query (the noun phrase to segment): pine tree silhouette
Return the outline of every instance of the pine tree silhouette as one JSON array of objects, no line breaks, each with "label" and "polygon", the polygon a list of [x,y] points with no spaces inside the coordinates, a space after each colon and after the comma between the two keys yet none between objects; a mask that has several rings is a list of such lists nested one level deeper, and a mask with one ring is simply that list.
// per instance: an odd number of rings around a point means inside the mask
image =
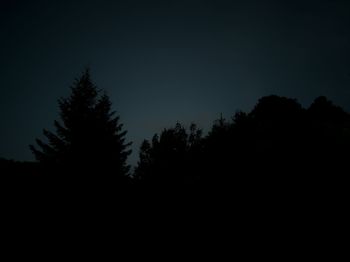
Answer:
[{"label": "pine tree silhouette", "polygon": [[123,131],[123,126],[120,122],[119,116],[115,116],[115,112],[111,110],[111,103],[109,97],[105,94],[99,94],[101,93],[91,80],[90,73],[88,69],[77,79],[71,88],[71,95],[67,98],[62,98],[58,100],[59,105],[61,122],[57,121],[54,122],[56,133],[51,132],[45,129],[43,132],[49,143],[46,143],[39,139],[36,139],[38,147],[31,145],[29,146],[38,161],[44,165],[48,170],[63,176],[68,173],[71,179],[77,178],[80,180],[89,179],[103,181],[107,179],[127,180],[130,167],[126,163],[127,158],[131,151],[127,149],[131,143],[125,143],[125,136],[128,131]]}]

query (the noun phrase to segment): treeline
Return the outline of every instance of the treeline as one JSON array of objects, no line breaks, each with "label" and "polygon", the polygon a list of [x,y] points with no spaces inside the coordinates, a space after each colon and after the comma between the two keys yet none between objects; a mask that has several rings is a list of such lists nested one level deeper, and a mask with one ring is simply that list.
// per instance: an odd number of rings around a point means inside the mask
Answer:
[{"label": "treeline", "polygon": [[139,163],[135,171],[135,182],[144,185],[169,185],[201,185],[219,188],[227,187],[238,190],[247,190],[257,192],[296,191],[310,192],[323,191],[335,191],[347,185],[349,152],[350,144],[350,115],[339,107],[334,105],[325,97],[317,97],[309,108],[305,109],[296,100],[277,96],[262,97],[251,112],[237,112],[229,121],[221,118],[216,121],[207,136],[203,136],[201,131],[193,124],[188,131],[179,124],[172,128],[163,130],[160,134],[156,134],[151,141],[145,140],[141,146]]},{"label": "treeline", "polygon": [[324,97],[319,97],[307,108],[303,108],[297,100],[273,95],[261,98],[250,112],[236,112],[231,119],[221,118],[215,121],[207,135],[193,123],[188,129],[179,123],[154,135],[151,140],[144,140],[140,148],[138,165],[132,171],[127,164],[131,144],[126,139],[127,134],[112,108],[108,95],[100,91],[93,83],[88,70],[72,85],[70,97],[59,99],[60,121],[54,121],[56,132],[44,130],[45,140],[36,139],[36,146],[29,146],[38,161],[34,163],[20,163],[12,161],[0,160],[2,182],[10,181],[32,183],[46,187],[55,186],[81,188],[93,188],[113,190],[122,188],[175,190],[180,189],[204,189],[210,191],[240,192],[258,194],[290,194],[294,196],[308,192],[317,192],[337,194],[343,192],[347,186],[350,134],[350,114]]}]

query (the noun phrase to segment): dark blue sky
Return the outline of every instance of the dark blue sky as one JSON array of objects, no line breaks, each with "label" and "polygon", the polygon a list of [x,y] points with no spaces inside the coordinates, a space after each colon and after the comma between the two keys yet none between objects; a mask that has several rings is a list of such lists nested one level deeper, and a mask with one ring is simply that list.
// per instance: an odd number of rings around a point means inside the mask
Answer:
[{"label": "dark blue sky", "polygon": [[140,141],[179,121],[188,125],[192,120],[205,129],[222,113],[228,119],[237,109],[250,110],[261,96],[274,94],[297,98],[304,106],[308,106],[316,96],[325,95],[350,112],[350,1],[248,1],[206,1],[153,1],[59,0],[41,1],[3,0],[0,7],[0,74],[1,78],[0,109],[0,157],[28,160],[33,158],[27,146],[37,137],[42,138],[42,128],[52,129],[54,119],[58,118],[57,98],[69,95],[69,86],[88,64],[91,68],[94,80],[99,87],[107,90],[129,134],[128,139],[134,141],[134,152],[138,148]]}]

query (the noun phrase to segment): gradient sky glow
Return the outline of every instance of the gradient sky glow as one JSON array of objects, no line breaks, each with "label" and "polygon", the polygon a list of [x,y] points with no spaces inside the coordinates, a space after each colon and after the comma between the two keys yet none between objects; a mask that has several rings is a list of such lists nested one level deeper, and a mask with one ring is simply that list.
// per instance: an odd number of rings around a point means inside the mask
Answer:
[{"label": "gradient sky glow", "polygon": [[208,128],[221,112],[228,119],[237,109],[250,110],[261,96],[275,94],[296,98],[307,107],[316,96],[325,95],[350,112],[350,1],[331,0],[305,1],[248,1],[192,0],[160,1],[54,0],[3,0],[0,6],[0,74],[1,78],[0,109],[0,157],[27,160],[33,159],[28,147],[38,137],[42,138],[42,128],[53,129],[53,120],[58,118],[57,98],[69,95],[69,87],[86,66],[90,66],[95,83],[108,92],[121,119],[128,131],[128,139],[134,141],[132,163],[136,161],[137,150],[142,139],[151,137],[154,133],[179,121],[187,125],[194,120],[200,127]]}]

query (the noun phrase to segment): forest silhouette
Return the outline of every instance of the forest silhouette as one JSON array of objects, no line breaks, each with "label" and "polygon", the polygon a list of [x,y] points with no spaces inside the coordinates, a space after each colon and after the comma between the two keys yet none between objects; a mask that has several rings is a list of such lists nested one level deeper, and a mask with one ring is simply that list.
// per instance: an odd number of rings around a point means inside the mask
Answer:
[{"label": "forest silhouette", "polygon": [[230,120],[221,117],[214,122],[208,134],[204,135],[202,130],[193,124],[187,129],[180,123],[164,129],[150,140],[144,140],[139,150],[139,161],[132,171],[127,163],[131,143],[127,141],[127,132],[120,123],[120,119],[112,109],[112,104],[107,94],[97,88],[91,79],[88,69],[72,84],[70,97],[58,99],[61,119],[54,121],[55,133],[44,129],[45,140],[36,139],[36,145],[29,145],[36,159],[36,162],[19,162],[12,160],[0,159],[1,179],[3,187],[19,188],[30,194],[41,190],[60,192],[72,191],[86,194],[95,193],[112,193],[119,190],[129,189],[134,191],[153,192],[160,190],[170,192],[197,191],[225,193],[227,197],[241,195],[247,198],[298,198],[302,196],[340,196],[346,191],[350,140],[350,114],[323,96],[316,98],[309,108],[303,108],[297,100],[274,95],[262,97],[250,112],[237,111]]}]

